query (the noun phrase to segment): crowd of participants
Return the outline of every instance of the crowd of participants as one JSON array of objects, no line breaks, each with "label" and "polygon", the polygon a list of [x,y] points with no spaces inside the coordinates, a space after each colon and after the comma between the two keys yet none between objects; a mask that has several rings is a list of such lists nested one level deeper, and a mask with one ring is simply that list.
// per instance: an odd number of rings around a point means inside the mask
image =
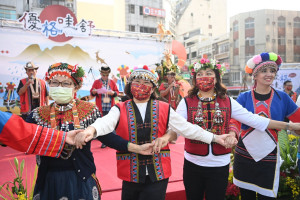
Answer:
[{"label": "crowd of participants", "polygon": [[[102,66],[100,71],[101,77],[93,83],[88,99],[96,97],[95,104],[76,98],[76,93],[82,86],[85,73],[83,68],[65,63],[56,63],[50,66],[43,80],[36,77],[38,66],[31,62],[25,65],[27,77],[20,81],[17,91],[20,97],[22,118],[10,113],[0,112],[0,143],[29,154],[37,154],[38,174],[34,190],[34,199],[101,199],[101,183],[96,176],[96,168],[91,150],[91,140],[96,139],[102,142],[102,148],[108,146],[117,150],[116,155],[118,176],[122,181],[122,200],[164,200],[171,171],[171,165],[169,143],[174,142],[181,134],[185,139],[183,179],[187,199],[224,200],[227,186],[232,148],[235,148],[233,169],[234,175],[233,183],[240,188],[242,200],[253,199],[276,199],[279,185],[280,155],[278,144],[278,132],[282,129],[300,135],[300,111],[296,93],[292,91],[292,81],[284,82],[284,91],[279,91],[271,87],[282,62],[280,56],[274,53],[263,53],[250,58],[244,71],[252,76],[254,84],[251,90],[241,93],[236,100],[227,95],[226,87],[222,83],[222,71],[219,64],[212,60],[203,59],[193,64],[192,86],[186,97],[179,97],[180,84],[176,80],[176,72],[169,71],[164,82],[159,85],[157,74],[145,66],[134,70],[130,74],[122,96],[115,82],[108,78],[111,71],[109,66]],[[120,97],[121,101],[116,104],[115,97]],[[49,92],[46,88],[46,81],[49,87]],[[49,98],[54,101],[49,105]]]}]

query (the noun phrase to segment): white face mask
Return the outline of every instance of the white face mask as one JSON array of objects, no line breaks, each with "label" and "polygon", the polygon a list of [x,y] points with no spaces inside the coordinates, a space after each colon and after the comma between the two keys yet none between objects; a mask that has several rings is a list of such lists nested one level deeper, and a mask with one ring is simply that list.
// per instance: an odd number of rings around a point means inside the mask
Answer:
[{"label": "white face mask", "polygon": [[73,88],[61,87],[49,87],[49,94],[52,99],[58,104],[65,104],[70,102],[73,98]]}]

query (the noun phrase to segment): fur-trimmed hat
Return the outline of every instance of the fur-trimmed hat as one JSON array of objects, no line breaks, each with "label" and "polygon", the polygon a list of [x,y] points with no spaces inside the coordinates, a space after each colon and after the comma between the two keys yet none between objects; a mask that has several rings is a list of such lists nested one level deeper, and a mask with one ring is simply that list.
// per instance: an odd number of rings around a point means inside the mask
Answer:
[{"label": "fur-trimmed hat", "polygon": [[158,78],[159,80],[157,73],[153,70],[150,71],[148,67],[149,66],[144,65],[143,68],[139,68],[135,67],[131,73],[129,77],[129,82],[131,82],[136,78],[140,78],[145,80],[149,80],[156,86],[154,87],[158,87]]},{"label": "fur-trimmed hat", "polygon": [[28,69],[33,69],[37,70],[39,67],[37,66],[32,62],[27,62],[24,67],[26,71]]}]

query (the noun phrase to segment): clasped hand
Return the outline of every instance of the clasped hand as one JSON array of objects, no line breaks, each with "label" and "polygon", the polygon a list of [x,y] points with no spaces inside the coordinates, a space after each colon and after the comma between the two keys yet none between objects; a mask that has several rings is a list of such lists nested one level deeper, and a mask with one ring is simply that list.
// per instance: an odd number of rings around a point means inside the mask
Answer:
[{"label": "clasped hand", "polygon": [[[75,145],[77,149],[78,148],[82,149],[83,146],[88,142],[93,139],[95,130],[93,127],[88,127],[87,129],[83,130],[75,130],[68,132],[66,140],[66,144],[67,143],[71,145]],[[168,138],[166,137],[160,137],[155,140],[151,143],[149,143],[141,145],[136,145],[139,147],[133,147],[134,151],[132,152],[135,152],[146,155],[150,155],[154,153],[159,153],[161,149],[165,147],[169,142]],[[226,148],[230,148],[236,145],[237,144],[237,140],[234,135],[230,134],[224,134],[222,135],[215,135],[215,142],[225,147]],[[131,144],[134,145],[136,144]]]}]

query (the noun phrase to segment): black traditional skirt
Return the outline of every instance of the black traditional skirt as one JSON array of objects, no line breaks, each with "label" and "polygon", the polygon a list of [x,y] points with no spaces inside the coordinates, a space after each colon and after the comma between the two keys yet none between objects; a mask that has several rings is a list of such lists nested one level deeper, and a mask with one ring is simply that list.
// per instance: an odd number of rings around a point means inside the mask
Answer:
[{"label": "black traditional skirt", "polygon": [[261,160],[257,162],[254,160],[248,152],[243,143],[239,139],[239,142],[235,149],[234,165],[233,168],[234,177],[233,181],[238,187],[254,191],[262,195],[272,197],[276,197],[278,192],[280,171],[280,156],[278,152],[278,145],[271,153]]},{"label": "black traditional skirt", "polygon": [[94,174],[89,178],[85,181],[76,174],[74,170],[63,170],[61,171],[48,171],[45,180],[44,185],[38,189],[35,186],[34,196],[33,200],[82,200],[101,200],[101,191],[99,183],[95,175]]}]

